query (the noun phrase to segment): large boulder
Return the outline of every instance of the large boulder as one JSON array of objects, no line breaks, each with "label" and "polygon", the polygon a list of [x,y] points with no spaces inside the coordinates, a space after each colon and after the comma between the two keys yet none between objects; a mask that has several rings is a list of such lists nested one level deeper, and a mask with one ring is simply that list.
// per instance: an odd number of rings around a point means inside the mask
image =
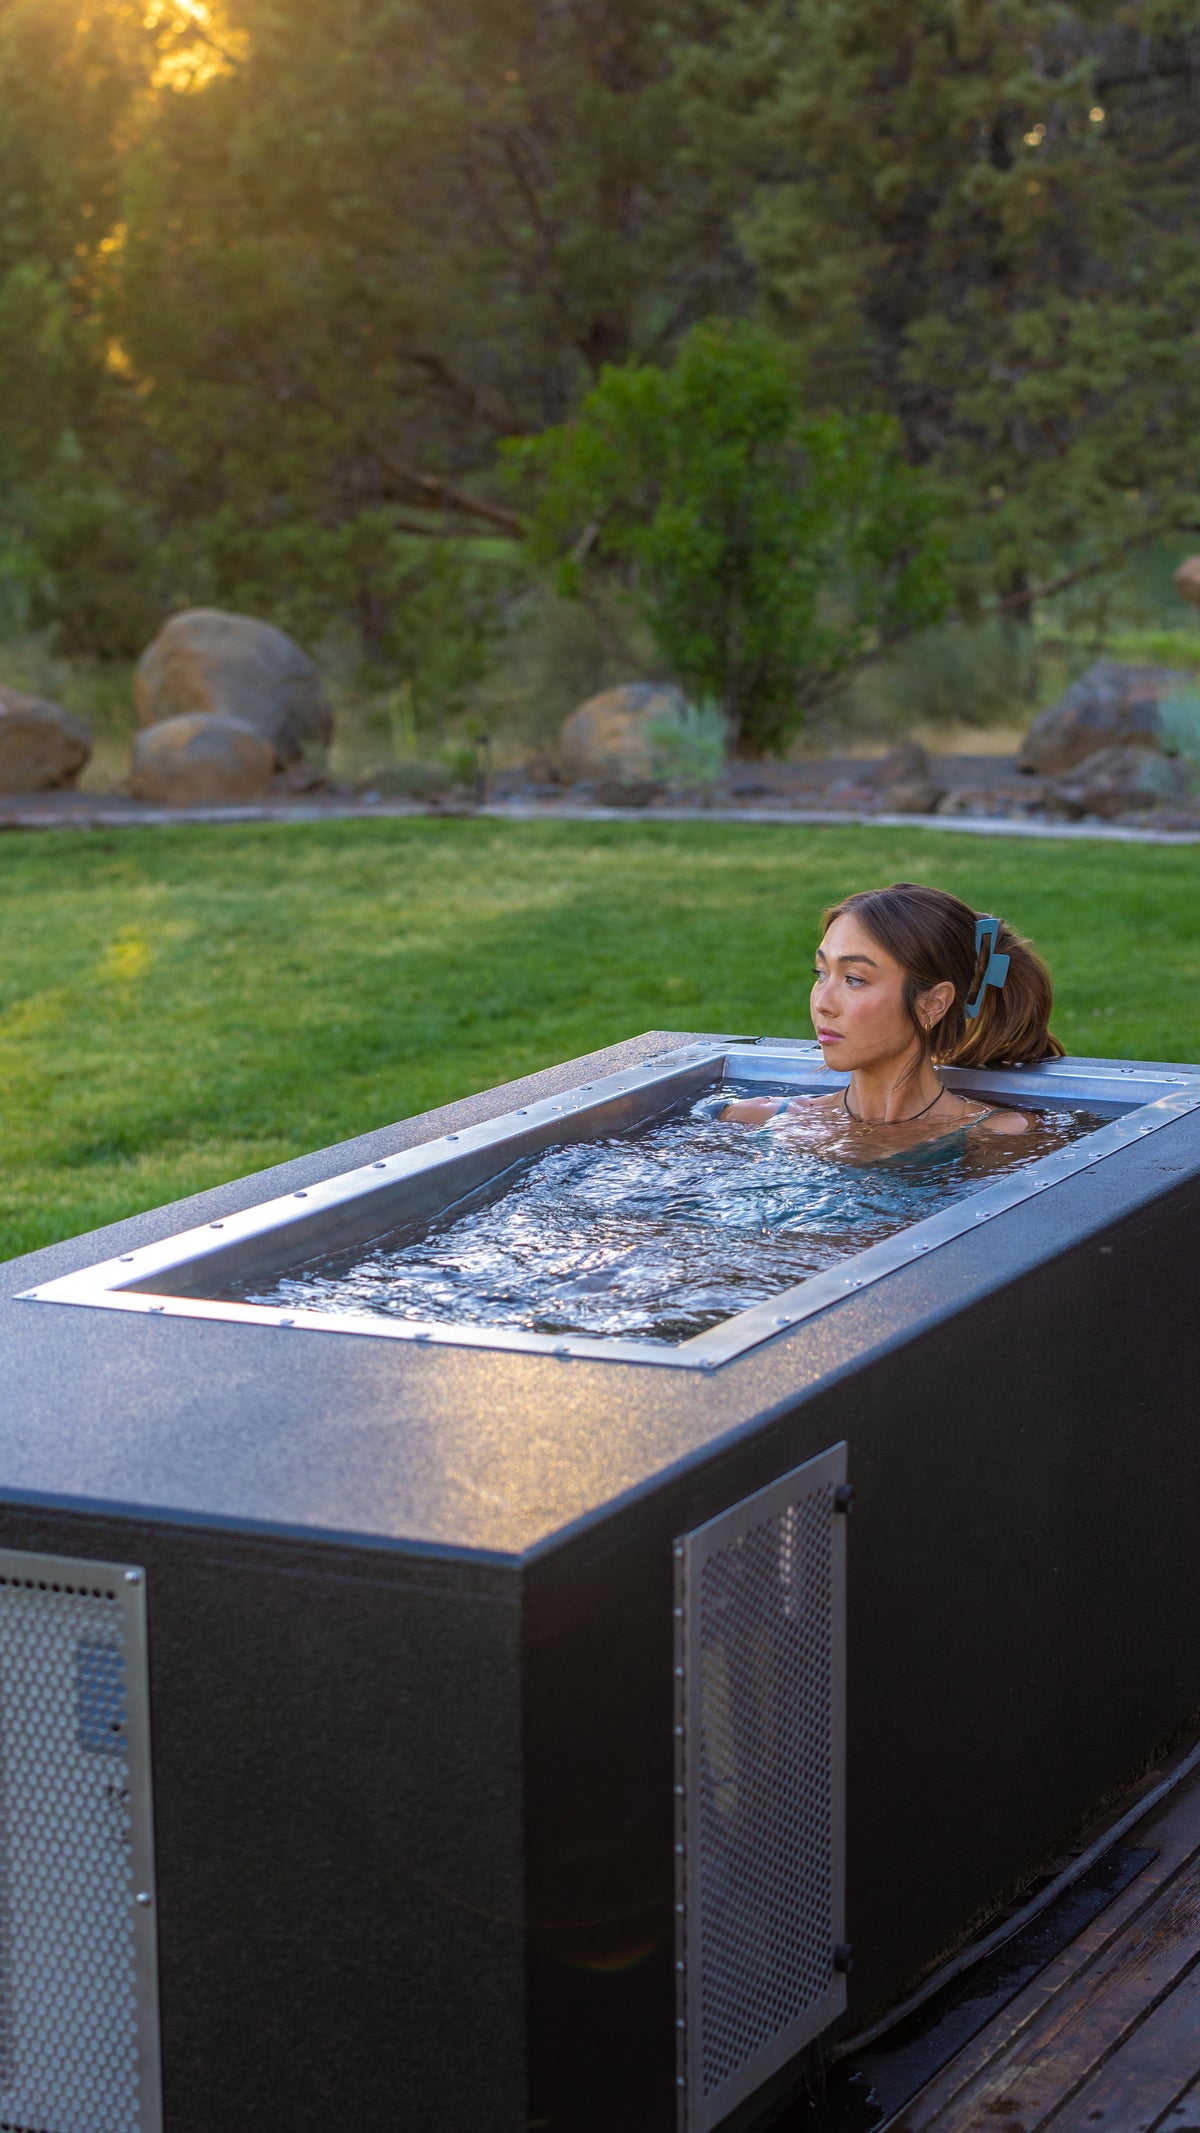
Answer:
[{"label": "large boulder", "polygon": [[1200,555],[1194,555],[1184,560],[1174,573],[1174,583],[1176,590],[1182,598],[1190,604],[1200,606]]},{"label": "large boulder", "polygon": [[571,782],[594,782],[625,790],[655,782],[655,763],[652,741],[646,732],[651,723],[681,709],[683,699],[678,691],[669,685],[638,683],[609,688],[585,701],[564,721],[560,735],[560,752],[565,773]]},{"label": "large boulder", "polygon": [[191,713],[166,720],[141,731],[134,740],[129,788],[135,798],[162,804],[184,806],[253,801],[270,788],[276,757],[270,741],[244,721],[221,714]]},{"label": "large boulder", "polygon": [[1115,747],[1153,748],[1159,741],[1158,699],[1192,685],[1189,675],[1158,668],[1131,666],[1112,661],[1099,661],[1066,691],[1059,703],[1040,714],[1027,735],[1020,755],[1020,767],[1050,777],[1058,777],[1093,754]]},{"label": "large boulder", "polygon": [[134,697],[139,726],[148,727],[185,714],[206,713],[232,717],[253,728],[271,743],[276,764],[282,768],[299,759],[308,745],[325,746],[332,733],[332,715],[314,662],[282,630],[254,618],[200,607],[172,616],[142,656],[135,676]]},{"label": "large boulder", "polygon": [[11,794],[72,787],[92,754],[91,731],[86,721],[55,703],[0,686],[0,791]]},{"label": "large boulder", "polygon": [[1193,786],[1193,768],[1185,761],[1169,759],[1150,747],[1116,746],[1092,754],[1053,785],[1050,792],[1068,814],[1111,818],[1152,809],[1188,796]]}]

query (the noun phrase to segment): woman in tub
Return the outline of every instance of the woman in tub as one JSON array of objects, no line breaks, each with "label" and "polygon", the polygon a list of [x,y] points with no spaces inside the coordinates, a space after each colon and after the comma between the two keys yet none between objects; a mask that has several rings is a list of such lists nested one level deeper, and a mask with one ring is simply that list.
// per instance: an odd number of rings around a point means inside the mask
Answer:
[{"label": "woman in tub", "polygon": [[719,1114],[725,1121],[760,1126],[770,1122],[836,1142],[851,1141],[857,1155],[888,1154],[968,1133],[1019,1135],[1030,1123],[1021,1112],[989,1106],[955,1093],[942,1079],[937,1067],[1030,1064],[1063,1054],[1063,1047],[1047,1028],[1053,994],[1048,971],[1034,949],[1002,921],[976,912],[954,895],[918,884],[901,883],[849,897],[824,914],[821,943],[816,952],[810,1011],[826,1067],[850,1077],[848,1086],[816,1098],[732,1100]]}]

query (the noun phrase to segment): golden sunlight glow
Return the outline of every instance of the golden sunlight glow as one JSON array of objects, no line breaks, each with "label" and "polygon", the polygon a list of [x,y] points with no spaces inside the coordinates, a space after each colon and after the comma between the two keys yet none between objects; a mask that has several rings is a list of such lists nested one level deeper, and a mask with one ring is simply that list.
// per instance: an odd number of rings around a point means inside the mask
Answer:
[{"label": "golden sunlight glow", "polygon": [[154,87],[187,93],[204,87],[214,80],[234,72],[245,55],[249,44],[246,32],[231,25],[220,6],[206,4],[206,0],[149,0],[142,26],[158,35],[161,53],[152,79]]}]

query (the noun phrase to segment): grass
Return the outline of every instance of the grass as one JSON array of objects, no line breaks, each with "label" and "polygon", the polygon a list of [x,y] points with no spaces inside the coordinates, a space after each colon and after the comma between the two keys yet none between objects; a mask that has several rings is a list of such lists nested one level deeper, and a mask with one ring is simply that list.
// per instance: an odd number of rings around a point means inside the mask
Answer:
[{"label": "grass", "polygon": [[808,963],[821,904],[847,891],[897,877],[932,880],[1008,917],[1042,945],[1059,982],[1058,1033],[1077,1052],[1200,1059],[1200,898],[1192,849],[967,839],[900,829],[774,829],[700,824],[528,825],[418,819],[394,822],[30,835],[0,843],[0,1257],[10,1256],[651,1027],[803,1033]]}]

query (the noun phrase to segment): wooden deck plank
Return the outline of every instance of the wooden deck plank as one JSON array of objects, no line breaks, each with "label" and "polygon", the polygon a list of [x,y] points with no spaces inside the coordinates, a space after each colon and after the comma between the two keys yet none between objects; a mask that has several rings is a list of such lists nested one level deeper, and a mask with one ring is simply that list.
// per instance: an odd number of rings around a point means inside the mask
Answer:
[{"label": "wooden deck plank", "polygon": [[[1114,2049],[1144,2018],[1146,2008],[1170,1991],[1190,1967],[1200,1946],[1200,1877],[1188,1874],[1181,1885],[1172,1883],[1132,1926],[985,2067],[967,2091],[934,2120],[940,2133],[967,2133],[967,2129],[994,2124],[1001,2113],[1026,2133],[1037,2133],[1107,2051]],[[914,2128],[926,2123],[911,2111],[903,2123]]]},{"label": "wooden deck plank", "polygon": [[[1128,1843],[1158,1847],[1159,1857],[914,2098],[894,2122],[896,2133],[965,2133],[978,2122],[1001,2133],[1000,2117],[1009,2103],[1017,2110],[1017,2098],[1007,2092],[1019,2069],[1044,2058],[1046,2074],[1059,2036],[1097,2000],[1125,1985],[1126,2011],[1121,2035],[1136,2022],[1136,1983],[1121,1955],[1125,1942],[1142,1948],[1148,1922],[1159,1932],[1174,1918],[1174,1932],[1200,1931],[1200,1913],[1181,1885],[1200,1873],[1200,1773],[1126,1835]],[[1159,1993],[1166,1993],[1186,1965],[1186,1956],[1161,1950]],[[1022,2113],[1007,2122],[1030,2133],[1033,2122]],[[1122,2022],[1119,2006],[1110,2000],[1104,2016]],[[1143,1982],[1141,2007],[1152,2001],[1155,1994]],[[1175,1895],[1183,1895],[1182,1914],[1175,1915]]]},{"label": "wooden deck plank", "polygon": [[1153,2133],[1200,2133],[1200,2075],[1188,2087],[1155,2124]]},{"label": "wooden deck plank", "polygon": [[1200,1975],[1195,1968],[1126,2038],[1116,2051],[1088,2078],[1067,2105],[1051,2118],[1052,2133],[1149,2133],[1192,2086],[1200,2063]]}]

